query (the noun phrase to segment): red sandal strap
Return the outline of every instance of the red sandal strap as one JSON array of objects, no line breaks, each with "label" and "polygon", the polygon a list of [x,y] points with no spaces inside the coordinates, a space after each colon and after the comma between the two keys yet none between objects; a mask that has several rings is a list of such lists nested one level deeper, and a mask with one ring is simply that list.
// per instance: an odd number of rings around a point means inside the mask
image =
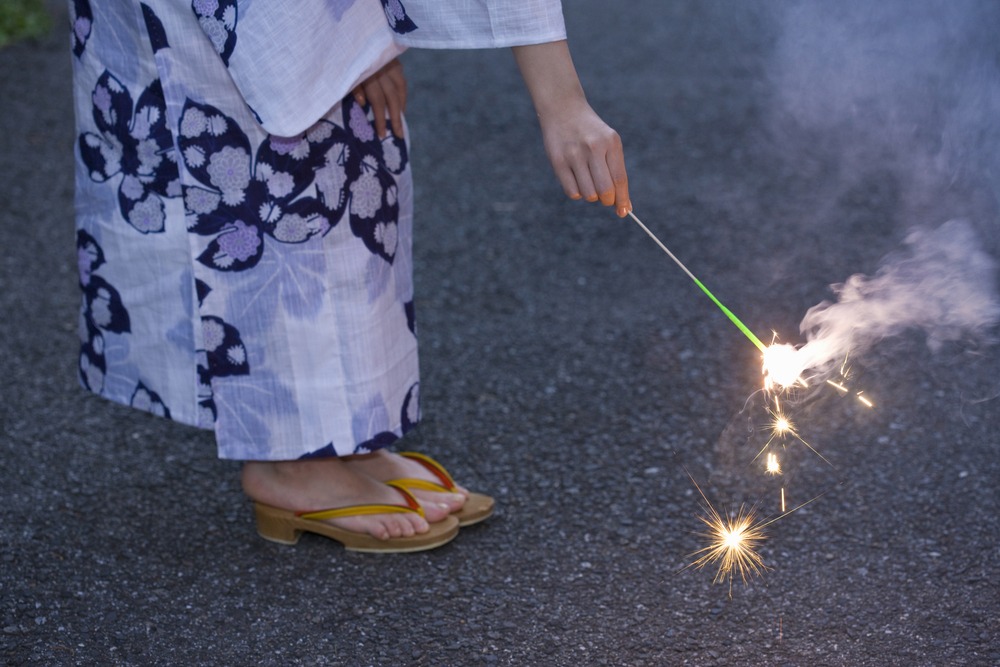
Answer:
[{"label": "red sandal strap", "polygon": [[400,456],[416,461],[422,465],[439,479],[445,491],[453,492],[458,488],[453,479],[444,467],[434,459],[427,455],[415,452],[401,452]]},{"label": "red sandal strap", "polygon": [[378,514],[401,513],[416,513],[423,517],[424,513],[418,501],[404,488],[394,481],[385,483],[397,490],[404,498],[406,505],[383,504],[377,503],[352,505],[338,508],[334,508],[312,511],[302,511],[294,513],[300,518],[314,520],[321,520]]}]

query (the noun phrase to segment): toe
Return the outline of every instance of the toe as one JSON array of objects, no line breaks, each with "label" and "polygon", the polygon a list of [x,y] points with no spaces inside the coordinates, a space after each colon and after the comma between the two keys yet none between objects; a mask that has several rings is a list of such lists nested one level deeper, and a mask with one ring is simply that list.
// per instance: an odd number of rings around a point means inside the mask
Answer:
[{"label": "toe", "polygon": [[[438,496],[447,495],[432,492],[426,496],[418,499],[424,511],[425,523],[435,523],[443,520],[451,514],[454,510],[451,504],[439,502]],[[419,517],[414,518],[419,519]]]},{"label": "toe", "polygon": [[426,533],[430,528],[428,521],[424,518],[414,514],[410,519],[410,524],[416,534]]}]

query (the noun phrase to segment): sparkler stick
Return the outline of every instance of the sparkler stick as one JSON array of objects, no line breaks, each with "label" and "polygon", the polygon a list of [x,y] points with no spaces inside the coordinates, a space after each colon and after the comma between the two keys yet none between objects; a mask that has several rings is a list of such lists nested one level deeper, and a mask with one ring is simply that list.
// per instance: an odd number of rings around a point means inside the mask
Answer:
[{"label": "sparkler stick", "polygon": [[722,311],[757,348],[763,353],[767,348],[749,328],[733,313],[712,294],[708,289],[644,224],[633,212],[629,211],[629,215],[681,269]]}]

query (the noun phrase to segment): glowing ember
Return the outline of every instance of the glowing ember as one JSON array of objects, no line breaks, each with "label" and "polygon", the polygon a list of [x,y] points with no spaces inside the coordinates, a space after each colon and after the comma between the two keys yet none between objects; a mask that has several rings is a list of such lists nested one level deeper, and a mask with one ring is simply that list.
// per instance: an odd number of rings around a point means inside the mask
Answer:
[{"label": "glowing ember", "polygon": [[796,348],[789,344],[772,344],[763,351],[763,372],[765,376],[765,389],[771,391],[777,388],[783,389],[798,384],[804,384],[800,374],[805,370]]},{"label": "glowing ember", "polygon": [[698,535],[709,539],[708,545],[689,555],[698,557],[683,569],[693,568],[700,569],[710,565],[718,565],[713,584],[729,580],[729,596],[732,597],[733,574],[737,572],[745,585],[753,575],[761,576],[767,568],[756,550],[766,537],[762,529],[774,520],[764,522],[760,520],[755,507],[741,506],[734,516],[723,517],[711,504],[696,481],[690,477],[702,498],[704,511],[698,518],[709,530]]},{"label": "glowing ember", "polygon": [[832,380],[827,380],[827,384],[828,384],[834,387],[838,390],[845,394],[849,391],[847,387],[840,383],[836,382]]},{"label": "glowing ember", "polygon": [[775,453],[767,453],[766,472],[772,475],[781,475],[781,466]]},{"label": "glowing ember", "polygon": [[757,550],[766,538],[764,529],[771,524],[799,510],[820,498],[821,494],[787,511],[785,505],[785,488],[781,487],[781,515],[768,519],[760,517],[755,506],[748,507],[744,504],[733,514],[723,517],[710,503],[701,488],[689,474],[702,499],[704,512],[697,517],[709,530],[698,535],[708,539],[708,544],[690,555],[698,557],[682,569],[694,568],[700,569],[710,565],[718,565],[713,583],[720,583],[729,580],[729,596],[732,597],[732,584],[737,573],[745,585],[752,576],[762,576],[768,568]]},{"label": "glowing ember", "polygon": [[756,550],[766,537],[755,509],[741,505],[735,516],[722,517],[706,500],[705,504],[706,514],[698,517],[708,528],[707,532],[699,534],[709,539],[709,544],[691,555],[701,555],[690,565],[698,569],[711,565],[718,565],[713,583],[720,583],[729,579],[731,597],[734,574],[735,572],[746,585],[749,577],[762,575],[767,568],[760,555]]}]

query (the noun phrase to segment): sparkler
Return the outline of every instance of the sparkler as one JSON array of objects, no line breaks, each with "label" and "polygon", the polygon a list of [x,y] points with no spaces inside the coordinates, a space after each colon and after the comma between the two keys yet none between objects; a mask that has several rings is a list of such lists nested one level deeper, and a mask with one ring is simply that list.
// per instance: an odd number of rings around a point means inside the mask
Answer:
[{"label": "sparkler", "polygon": [[[735,574],[746,584],[753,576],[760,576],[768,569],[757,549],[766,538],[764,527],[816,500],[818,496],[786,512],[785,487],[781,487],[781,513],[773,519],[762,519],[755,506],[741,505],[735,513],[724,517],[713,506],[695,480],[691,478],[702,498],[704,513],[697,517],[708,529],[699,535],[708,539],[708,545],[690,554],[696,559],[685,568],[700,569],[710,565],[718,565],[713,583],[720,583],[728,579],[730,599]],[[791,437],[799,441],[830,466],[829,461],[799,435],[793,423],[781,410],[779,394],[796,386],[808,387],[808,381],[801,376],[813,363],[813,356],[803,354],[794,345],[773,343],[767,346],[690,271],[631,210],[629,216],[760,351],[763,357],[764,393],[772,404],[767,410],[772,419],[770,426],[771,435],[754,459],[768,450],[777,438],[784,445],[786,438]],[[765,469],[767,474],[775,476],[782,474],[781,465],[774,451],[767,453]],[[851,391],[842,384],[827,380],[830,384],[845,394]],[[872,407],[871,402],[859,392],[855,395],[865,405]],[[841,374],[846,378],[846,360]]]},{"label": "sparkler", "polygon": [[800,375],[805,369],[797,349],[791,345],[766,345],[687,268],[633,212],[629,210],[629,215],[639,226],[727,317],[758,349],[763,355],[763,371],[765,375],[765,389],[770,390],[776,386],[789,387],[797,383],[806,386]]}]

